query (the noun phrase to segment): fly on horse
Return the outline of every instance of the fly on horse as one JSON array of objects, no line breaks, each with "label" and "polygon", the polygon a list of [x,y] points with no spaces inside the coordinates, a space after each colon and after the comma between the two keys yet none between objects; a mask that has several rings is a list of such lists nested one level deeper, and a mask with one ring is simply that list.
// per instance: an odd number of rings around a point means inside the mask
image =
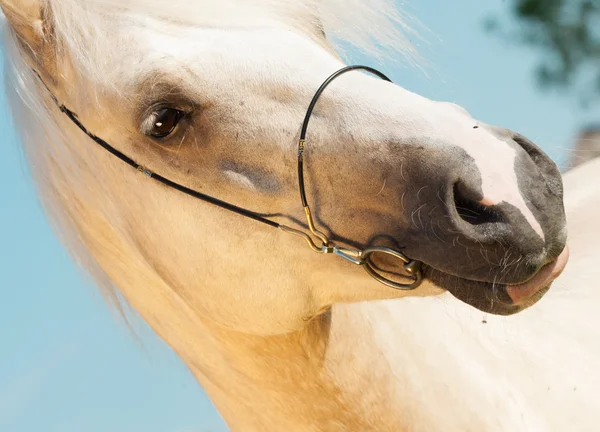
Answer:
[{"label": "fly on horse", "polygon": [[588,163],[563,178],[553,161],[528,138],[497,126],[480,123],[458,105],[426,99],[397,86],[375,69],[346,68],[334,42],[347,41],[363,47],[393,45],[410,54],[411,48],[398,29],[410,30],[391,1],[345,2],[338,0],[172,0],[0,0],[6,20],[7,77],[14,117],[42,199],[65,245],[115,305],[130,304],[188,365],[233,431],[399,431],[597,431],[600,383],[600,357],[596,249],[600,236],[594,229],[600,210],[599,162]]}]

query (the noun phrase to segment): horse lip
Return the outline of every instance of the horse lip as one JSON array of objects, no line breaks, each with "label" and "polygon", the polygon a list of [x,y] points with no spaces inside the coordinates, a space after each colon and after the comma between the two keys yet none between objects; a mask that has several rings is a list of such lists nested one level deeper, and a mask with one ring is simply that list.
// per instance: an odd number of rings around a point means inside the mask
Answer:
[{"label": "horse lip", "polygon": [[505,286],[507,293],[514,305],[521,305],[527,302],[533,296],[550,285],[554,280],[560,276],[566,267],[570,253],[567,245],[561,254],[552,261],[543,267],[532,277],[523,283]]},{"label": "horse lip", "polygon": [[[506,316],[516,314],[538,302],[550,288],[554,280],[562,273],[568,260],[569,251],[566,245],[559,257],[547,264],[527,281],[516,284],[494,284],[490,282],[468,279],[445,272],[425,263],[423,267],[424,277],[439,287],[446,290],[458,300],[483,312]],[[509,288],[512,295],[509,294]]]}]

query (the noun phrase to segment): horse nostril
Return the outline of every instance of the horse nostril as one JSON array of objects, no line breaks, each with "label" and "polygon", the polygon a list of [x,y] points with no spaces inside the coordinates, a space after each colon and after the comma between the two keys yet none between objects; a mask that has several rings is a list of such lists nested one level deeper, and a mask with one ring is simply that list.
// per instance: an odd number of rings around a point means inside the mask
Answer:
[{"label": "horse nostril", "polygon": [[461,183],[455,183],[453,189],[454,205],[459,216],[464,221],[471,225],[479,225],[487,223],[493,223],[503,221],[502,215],[490,207],[486,206],[475,200],[468,197],[466,192],[462,192],[464,187]]}]

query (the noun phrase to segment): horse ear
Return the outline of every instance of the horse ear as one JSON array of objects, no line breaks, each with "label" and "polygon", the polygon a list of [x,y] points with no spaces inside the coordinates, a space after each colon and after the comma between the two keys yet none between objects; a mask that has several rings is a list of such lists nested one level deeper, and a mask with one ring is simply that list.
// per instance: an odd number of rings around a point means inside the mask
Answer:
[{"label": "horse ear", "polygon": [[51,38],[47,4],[46,0],[0,0],[0,7],[7,19],[10,26],[13,30],[22,46],[36,59],[42,56],[46,44]]}]

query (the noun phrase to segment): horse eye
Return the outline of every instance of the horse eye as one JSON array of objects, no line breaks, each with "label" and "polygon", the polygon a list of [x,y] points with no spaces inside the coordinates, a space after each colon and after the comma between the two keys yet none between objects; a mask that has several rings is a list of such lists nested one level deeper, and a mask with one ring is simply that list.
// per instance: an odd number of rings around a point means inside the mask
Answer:
[{"label": "horse eye", "polygon": [[173,132],[179,122],[184,116],[184,112],[171,108],[163,108],[153,113],[152,118],[152,123],[150,133],[150,135],[156,138],[165,138]]}]

